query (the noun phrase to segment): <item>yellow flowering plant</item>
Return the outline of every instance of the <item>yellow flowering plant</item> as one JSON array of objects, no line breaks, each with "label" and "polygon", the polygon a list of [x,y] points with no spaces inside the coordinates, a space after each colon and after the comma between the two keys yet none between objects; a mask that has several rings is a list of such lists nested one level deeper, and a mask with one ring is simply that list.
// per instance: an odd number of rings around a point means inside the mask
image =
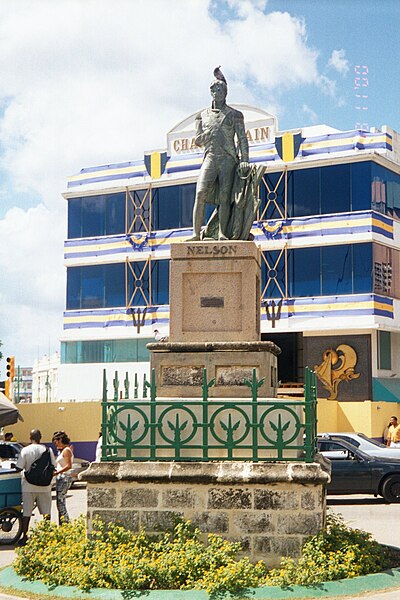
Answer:
[{"label": "yellow flowering plant", "polygon": [[347,527],[340,516],[328,516],[326,528],[306,541],[299,559],[283,558],[279,567],[269,571],[263,561],[253,564],[246,558],[237,558],[242,549],[240,542],[230,542],[217,535],[211,535],[203,542],[201,532],[188,521],[177,520],[173,529],[152,537],[141,530],[135,534],[116,524],[106,524],[99,520],[94,520],[91,534],[87,536],[86,519],[82,516],[75,521],[58,526],[50,521],[42,520],[33,531],[26,546],[18,549],[14,567],[18,574],[30,580],[40,580],[49,585],[73,585],[87,591],[94,587],[129,590],[176,589],[186,590],[193,589],[206,590],[214,599],[223,592],[239,593],[249,587],[277,585],[283,587],[295,584],[307,585],[376,572],[399,565],[399,557],[373,540],[368,533]]}]

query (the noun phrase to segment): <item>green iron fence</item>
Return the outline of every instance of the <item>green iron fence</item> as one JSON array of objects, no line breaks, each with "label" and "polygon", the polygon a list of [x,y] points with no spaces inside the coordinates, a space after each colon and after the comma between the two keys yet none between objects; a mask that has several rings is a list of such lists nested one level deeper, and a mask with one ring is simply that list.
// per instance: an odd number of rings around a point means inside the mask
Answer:
[{"label": "green iron fence", "polygon": [[124,382],[125,398],[121,397],[117,372],[113,381],[114,393],[113,400],[107,400],[107,383],[105,369],[103,377],[102,427],[103,442],[102,461],[209,461],[213,460],[258,461],[299,461],[312,462],[316,451],[316,380],[314,372],[306,368],[305,375],[304,400],[268,399],[258,399],[258,390],[264,380],[257,380],[255,368],[251,381],[246,379],[243,383],[251,389],[251,398],[229,400],[209,398],[209,389],[215,384],[214,380],[208,381],[205,368],[203,375],[202,398],[180,399],[156,398],[155,374],[153,369],[150,382],[144,381],[144,398],[129,400],[129,380],[127,375]]}]

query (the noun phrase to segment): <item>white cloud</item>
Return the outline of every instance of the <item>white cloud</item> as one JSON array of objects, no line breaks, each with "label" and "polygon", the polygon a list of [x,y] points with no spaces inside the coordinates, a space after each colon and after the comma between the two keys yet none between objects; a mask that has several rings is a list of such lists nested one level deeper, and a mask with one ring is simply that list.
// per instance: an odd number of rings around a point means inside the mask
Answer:
[{"label": "white cloud", "polygon": [[344,49],[338,50],[333,50],[332,54],[328,62],[328,66],[331,67],[344,76],[349,70],[349,61],[345,57],[346,53]]},{"label": "white cloud", "polygon": [[54,344],[61,332],[62,313],[61,309],[64,297],[64,272],[62,262],[62,252],[65,216],[57,211],[52,212],[42,204],[27,211],[17,208],[10,209],[0,223],[0,272],[2,272],[0,298],[0,306],[1,338],[4,343],[4,353],[15,354],[19,364],[25,363],[28,367],[35,353],[47,351],[49,342],[53,350],[57,349]]},{"label": "white cloud", "polygon": [[65,236],[65,202],[61,196],[67,176],[86,166],[136,159],[146,150],[165,146],[165,133],[182,118],[209,103],[209,85],[214,67],[219,63],[228,80],[230,101],[260,104],[260,98],[267,109],[279,105],[283,91],[303,85],[321,86],[317,65],[318,52],[308,45],[305,22],[285,12],[264,13],[265,1],[229,0],[241,17],[221,24],[213,19],[204,0],[84,0],[15,0],[0,3],[0,106],[7,106],[0,114],[0,138],[3,152],[0,156],[0,166],[15,190],[14,204],[18,204],[18,192],[31,193],[41,199],[41,205],[27,211],[12,209],[0,223],[0,264],[2,272],[2,321],[0,337],[7,346],[22,354],[25,362],[34,358],[38,344],[46,348],[51,335],[53,349],[64,304],[64,269],[62,265],[62,241]]},{"label": "white cloud", "polygon": [[308,119],[309,123],[314,124],[318,123],[319,119],[318,114],[306,104],[303,104],[302,109],[303,112],[307,119]]}]

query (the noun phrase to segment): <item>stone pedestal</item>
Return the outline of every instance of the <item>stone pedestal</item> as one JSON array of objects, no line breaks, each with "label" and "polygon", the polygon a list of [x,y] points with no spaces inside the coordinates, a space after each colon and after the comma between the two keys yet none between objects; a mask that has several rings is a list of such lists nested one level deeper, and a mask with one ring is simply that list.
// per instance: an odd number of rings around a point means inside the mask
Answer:
[{"label": "stone pedestal", "polygon": [[169,343],[148,344],[151,355],[151,367],[155,369],[157,393],[158,397],[200,397],[202,393],[203,369],[207,368],[207,380],[215,379],[215,386],[210,389],[210,397],[232,398],[251,397],[251,391],[244,383],[245,379],[251,379],[255,368],[258,380],[265,379],[259,391],[259,397],[275,397],[277,388],[277,357],[281,351],[273,342],[260,342],[260,279],[261,273],[259,248],[252,242],[240,241],[221,242],[188,242],[173,244],[171,248],[170,279],[170,330]]},{"label": "stone pedestal", "polygon": [[99,517],[104,521],[119,522],[137,533],[142,526],[147,533],[156,534],[172,525],[176,514],[191,521],[205,534],[210,533],[220,534],[230,540],[243,542],[244,553],[253,561],[264,560],[269,567],[277,566],[282,556],[299,557],[302,544],[308,536],[318,533],[325,522],[325,487],[329,479],[330,462],[324,460],[320,463],[250,463],[244,462],[184,463],[155,462],[92,463],[82,478],[88,482],[88,521],[89,531],[94,517]]},{"label": "stone pedestal", "polygon": [[246,398],[251,397],[251,389],[243,383],[245,379],[252,380],[254,368],[259,380],[264,378],[264,382],[258,392],[259,397],[276,397],[277,383],[277,356],[281,351],[273,342],[212,342],[208,343],[157,343],[147,344],[151,354],[151,366],[155,369],[157,393],[159,397],[202,397],[203,369],[207,368],[207,380],[215,379],[215,385],[209,389],[209,398]]},{"label": "stone pedestal", "polygon": [[188,242],[171,245],[170,282],[170,341],[175,342],[258,341],[260,337],[260,253],[254,242],[236,241],[225,242]]}]

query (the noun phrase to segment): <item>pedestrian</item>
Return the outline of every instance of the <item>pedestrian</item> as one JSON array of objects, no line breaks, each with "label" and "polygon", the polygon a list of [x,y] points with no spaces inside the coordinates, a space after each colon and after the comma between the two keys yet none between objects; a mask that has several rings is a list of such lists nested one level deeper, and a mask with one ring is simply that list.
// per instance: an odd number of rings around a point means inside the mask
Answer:
[{"label": "pedestrian", "polygon": [[392,416],[390,419],[390,424],[388,432],[388,436],[386,445],[392,447],[400,448],[400,424],[399,424],[396,416]]},{"label": "pedestrian", "polygon": [[389,428],[391,425],[390,420],[389,423],[386,425],[385,426],[382,434],[383,442],[386,446],[387,444],[388,438],[388,434]]},{"label": "pedestrian", "polygon": [[73,453],[71,448],[70,439],[66,433],[62,431],[55,433],[52,440],[58,451],[56,462],[57,463],[56,474],[56,503],[60,525],[64,522],[69,522],[70,520],[66,505],[66,495],[71,486],[73,481],[72,476]]},{"label": "pedestrian", "polygon": [[[53,474],[56,466],[55,458],[52,450],[41,444],[41,440],[42,436],[40,430],[34,428],[30,433],[30,444],[22,449],[17,461],[16,466],[17,470],[22,471],[22,479],[21,483],[23,508],[22,527],[22,536],[17,545],[24,546],[27,542],[29,525],[35,502],[41,515],[45,518],[50,519],[51,513],[51,475],[50,480],[47,484],[43,484],[43,481],[48,481],[48,473]],[[27,478],[32,479],[34,473],[35,479],[39,484],[30,483]],[[42,478],[42,483],[40,483],[40,475]]]},{"label": "pedestrian", "polygon": [[16,438],[14,436],[12,432],[8,432],[4,434],[4,441],[7,442],[16,442]]}]

